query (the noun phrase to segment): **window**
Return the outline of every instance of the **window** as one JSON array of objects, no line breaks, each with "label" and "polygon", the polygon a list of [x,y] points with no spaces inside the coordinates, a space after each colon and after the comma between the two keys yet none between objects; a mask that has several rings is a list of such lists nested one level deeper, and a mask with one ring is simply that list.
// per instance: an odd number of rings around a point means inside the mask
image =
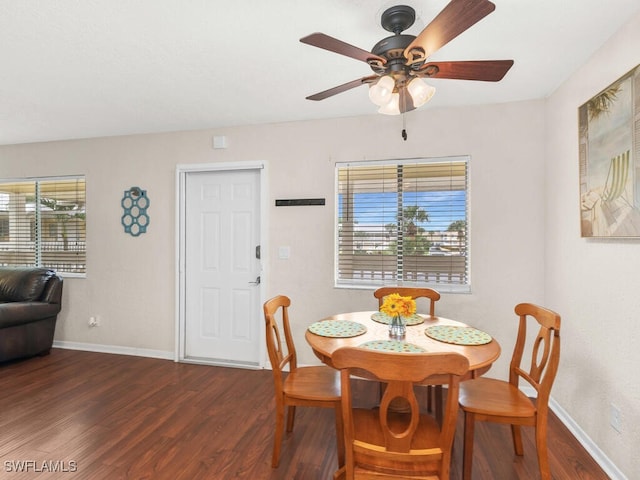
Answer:
[{"label": "window", "polygon": [[86,241],[85,186],[84,176],[45,178],[22,180],[0,181],[0,266],[38,266],[52,268],[59,272],[84,274],[86,270]]},{"label": "window", "polygon": [[386,284],[431,285],[443,291],[468,291],[468,226],[467,221],[468,181],[467,177],[468,157],[437,158],[337,164],[337,245],[336,282],[338,286],[377,286]]}]

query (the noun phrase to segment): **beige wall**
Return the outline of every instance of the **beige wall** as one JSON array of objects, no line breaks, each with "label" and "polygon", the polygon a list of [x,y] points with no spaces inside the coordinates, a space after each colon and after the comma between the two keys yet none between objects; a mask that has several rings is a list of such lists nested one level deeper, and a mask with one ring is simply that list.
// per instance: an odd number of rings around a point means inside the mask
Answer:
[{"label": "beige wall", "polygon": [[[0,147],[2,177],[60,174],[86,174],[87,184],[87,223],[88,266],[86,279],[67,278],[65,285],[64,306],[56,332],[56,341],[140,349],[141,353],[170,356],[174,348],[175,274],[175,173],[177,164],[252,161],[265,161],[268,166],[267,240],[265,298],[282,292],[293,299],[292,316],[302,364],[317,362],[304,343],[304,331],[308,323],[339,311],[375,309],[372,291],[333,288],[334,163],[338,161],[429,156],[471,155],[471,294],[445,294],[438,307],[439,314],[466,321],[489,331],[510,350],[514,335],[513,305],[520,301],[543,301],[543,205],[540,200],[543,187],[543,102],[531,102],[416,112],[407,116],[408,142],[401,139],[402,118],[377,116],[190,132],[106,138]],[[150,200],[148,232],[135,238],[125,234],[120,223],[122,192],[134,185],[146,189]],[[274,198],[326,197],[327,206],[274,208]],[[226,135],[229,147],[225,150],[212,150],[212,135]],[[278,246],[290,246],[291,258],[283,261],[277,257]],[[90,315],[99,315],[102,326],[90,329],[86,323]],[[503,376],[508,363],[501,358],[494,373]]]},{"label": "beige wall", "polygon": [[[640,389],[638,370],[640,363],[640,297],[639,293],[640,241],[580,239],[579,209],[578,130],[577,108],[608,85],[640,63],[640,16],[636,16],[547,100],[546,109],[546,247],[545,298],[547,303],[563,315],[563,348],[561,364],[553,396],[589,436],[628,478],[640,478],[640,458],[637,454],[637,447],[640,443]],[[611,402],[619,407],[622,415],[622,433],[616,433],[609,424]]]},{"label": "beige wall", "polygon": [[[70,344],[95,344],[147,355],[172,356],[175,339],[175,171],[178,164],[222,162],[263,161],[268,165],[267,237],[265,298],[282,292],[293,298],[292,317],[302,364],[317,362],[304,343],[305,325],[335,312],[375,308],[371,291],[333,288],[334,163],[340,161],[457,155],[471,155],[471,294],[444,294],[438,305],[439,314],[464,321],[491,332],[503,346],[503,355],[489,374],[505,378],[515,334],[514,304],[523,301],[543,303],[563,314],[563,350],[560,371],[553,394],[560,407],[630,479],[640,476],[635,446],[640,444],[637,377],[639,328],[634,316],[640,305],[637,292],[638,242],[580,240],[578,217],[577,106],[639,62],[640,20],[638,16],[591,61],[549,99],[497,105],[423,110],[407,114],[408,141],[401,139],[402,118],[373,116],[201,131],[107,138],[0,147],[0,177],[73,174],[87,175],[88,278],[65,280],[64,304],[55,339]],[[122,191],[134,185],[146,189],[151,203],[149,232],[136,238],[124,234],[120,223]],[[275,198],[326,197],[326,207],[273,207]],[[623,432],[617,435],[609,425],[609,404],[613,402],[623,410]],[[226,135],[229,146],[226,150],[212,150],[212,135]],[[277,259],[278,246],[290,246],[290,260]],[[102,327],[90,329],[86,322],[91,315],[100,315]]]}]

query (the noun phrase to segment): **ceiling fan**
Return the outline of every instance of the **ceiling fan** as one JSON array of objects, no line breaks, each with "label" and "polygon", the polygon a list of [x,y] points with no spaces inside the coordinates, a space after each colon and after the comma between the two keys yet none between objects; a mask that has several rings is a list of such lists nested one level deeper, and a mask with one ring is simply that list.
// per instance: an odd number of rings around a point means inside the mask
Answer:
[{"label": "ceiling fan", "polygon": [[415,22],[415,11],[411,6],[399,5],[386,9],[381,18],[381,27],[394,34],[376,43],[370,52],[351,45],[322,33],[314,33],[300,39],[303,43],[344,55],[367,63],[373,71],[373,75],[367,76],[306,97],[310,100],[322,100],[364,84],[369,84],[369,98],[380,107],[379,112],[386,114],[399,114],[413,110],[427,102],[433,95],[435,88],[426,84],[422,78],[473,80],[497,82],[501,80],[513,64],[513,60],[494,60],[431,62],[427,59],[436,51],[495,10],[495,5],[487,0],[451,0],[439,14],[417,36],[401,34]]}]

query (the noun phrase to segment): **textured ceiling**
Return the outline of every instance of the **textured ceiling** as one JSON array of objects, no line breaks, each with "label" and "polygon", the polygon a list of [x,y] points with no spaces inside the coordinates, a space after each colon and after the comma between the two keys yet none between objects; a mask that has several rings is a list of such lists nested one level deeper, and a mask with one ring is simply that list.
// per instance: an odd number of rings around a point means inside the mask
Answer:
[{"label": "textured ceiling", "polygon": [[[377,114],[362,86],[320,102],[304,100],[307,95],[371,74],[367,64],[300,43],[298,39],[317,30],[369,51],[380,38],[390,35],[379,26],[381,11],[400,2],[416,8],[417,22],[406,33],[417,35],[446,4],[448,0],[407,0],[403,2],[375,0],[248,0],[231,2],[212,0],[0,0],[0,144],[196,129],[360,115]],[[501,83],[431,79],[437,91],[430,103],[422,108],[514,101],[546,97],[555,89],[640,8],[639,0],[493,0],[497,10],[432,55],[431,60],[515,59],[515,64]]]}]

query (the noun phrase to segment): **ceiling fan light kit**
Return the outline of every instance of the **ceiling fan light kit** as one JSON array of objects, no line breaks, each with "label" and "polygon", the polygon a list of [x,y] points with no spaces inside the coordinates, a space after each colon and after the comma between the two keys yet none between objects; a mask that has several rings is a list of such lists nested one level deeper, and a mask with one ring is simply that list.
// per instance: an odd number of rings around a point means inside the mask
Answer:
[{"label": "ceiling fan light kit", "polygon": [[429,85],[418,77],[412,78],[406,87],[404,78],[399,82],[391,75],[384,75],[377,80],[377,82],[371,84],[369,88],[369,97],[372,102],[379,107],[378,113],[394,115],[400,114],[400,91],[406,88],[407,93],[410,95],[412,104],[416,108],[420,107],[430,100],[435,92],[435,88]]},{"label": "ceiling fan light kit", "polygon": [[396,93],[392,93],[390,100],[385,104],[381,106],[378,110],[379,113],[389,115],[396,115],[400,114],[400,96],[398,92],[394,92]]},{"label": "ceiling fan light kit", "polygon": [[393,34],[375,44],[370,52],[351,45],[322,33],[314,33],[299,40],[304,43],[350,57],[367,63],[375,74],[361,78],[307,97],[310,100],[322,100],[364,84],[369,84],[369,99],[379,107],[378,112],[383,114],[398,115],[415,109],[427,103],[434,96],[435,88],[425,82],[423,78],[470,80],[496,82],[501,80],[513,64],[513,60],[498,60],[427,62],[428,58],[436,51],[495,10],[495,5],[488,0],[451,0],[439,14],[417,36],[401,34],[415,22],[415,11],[411,6],[399,5],[386,9],[381,18],[382,27]]},{"label": "ceiling fan light kit", "polygon": [[369,97],[372,102],[378,106],[381,107],[385,105],[391,101],[392,96],[395,86],[395,81],[391,75],[384,75],[376,82],[371,84],[369,88]]},{"label": "ceiling fan light kit", "polygon": [[435,93],[436,88],[428,84],[425,81],[418,77],[411,80],[407,87],[408,92],[412,97],[414,106],[417,108],[425,104],[432,98]]}]

